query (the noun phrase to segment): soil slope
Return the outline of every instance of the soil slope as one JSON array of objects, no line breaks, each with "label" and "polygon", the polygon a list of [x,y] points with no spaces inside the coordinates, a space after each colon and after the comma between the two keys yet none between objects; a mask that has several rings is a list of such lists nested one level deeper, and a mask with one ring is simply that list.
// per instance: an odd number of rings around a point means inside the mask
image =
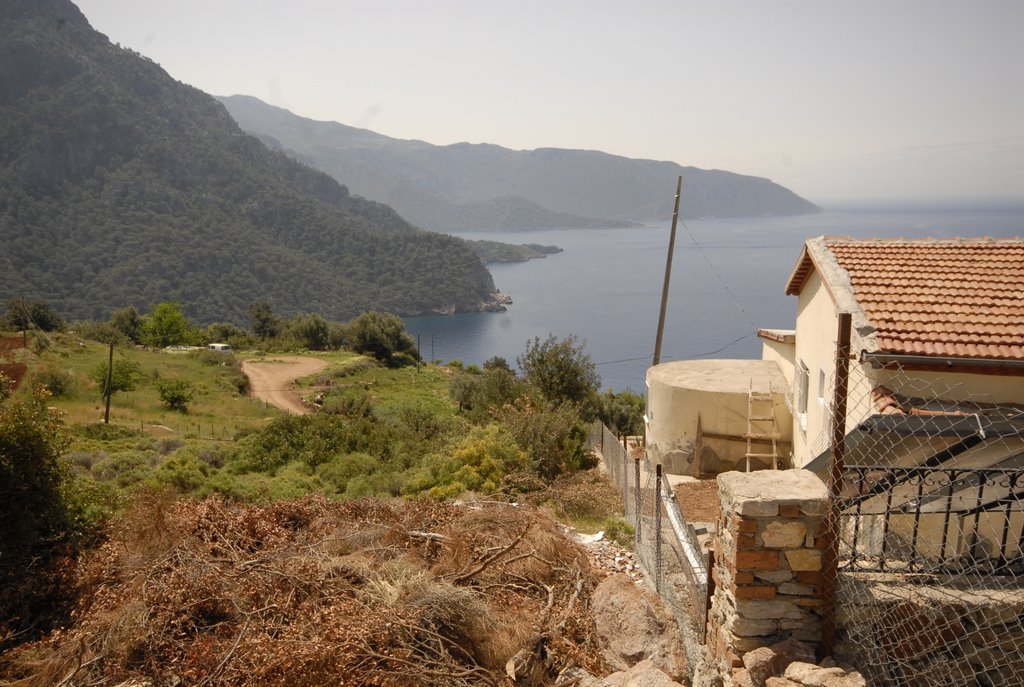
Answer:
[{"label": "soil slope", "polygon": [[328,365],[326,361],[315,358],[302,356],[277,356],[270,359],[255,361],[242,361],[243,372],[250,378],[253,397],[274,405],[290,413],[300,415],[309,414],[310,410],[302,401],[292,384],[296,379],[318,372]]}]

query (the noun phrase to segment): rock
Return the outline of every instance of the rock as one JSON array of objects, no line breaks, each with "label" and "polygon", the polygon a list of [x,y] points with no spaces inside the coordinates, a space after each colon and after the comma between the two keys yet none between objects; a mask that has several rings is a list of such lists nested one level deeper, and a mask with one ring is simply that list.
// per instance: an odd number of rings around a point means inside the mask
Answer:
[{"label": "rock", "polygon": [[795,639],[788,639],[768,647],[762,647],[746,653],[743,657],[744,666],[748,671],[754,687],[765,687],[768,678],[783,675],[790,664],[796,661],[800,662],[813,663],[815,657],[813,649],[809,646]]},{"label": "rock", "polygon": [[786,668],[784,677],[807,687],[826,687],[826,685],[833,685],[839,687],[843,683],[827,683],[830,678],[846,677],[846,672],[839,667],[823,668],[811,663],[795,661]]},{"label": "rock", "polygon": [[680,680],[686,675],[686,660],[682,648],[682,639],[674,618],[658,595],[636,585],[627,575],[613,574],[599,584],[592,595],[592,607],[597,633],[605,649],[604,654],[610,666],[619,671],[625,671],[647,659],[652,660],[652,665],[672,679]]},{"label": "rock", "polygon": [[784,677],[769,677],[766,682],[766,687],[802,687],[800,683],[794,682]]},{"label": "rock", "polygon": [[574,679],[577,680],[575,687],[607,687],[605,680],[596,677],[577,665],[562,672],[558,677],[558,683],[564,683],[569,682]]},{"label": "rock", "polygon": [[662,671],[657,668],[651,659],[646,659],[627,670],[611,674],[602,681],[602,687],[683,687],[682,683],[675,681]]},{"label": "rock", "polygon": [[732,678],[734,687],[754,687],[755,683],[753,682],[749,672],[746,668],[732,669]]},{"label": "rock", "polygon": [[745,668],[748,672],[750,681],[753,687],[764,687],[766,679],[778,674],[774,666],[774,663],[777,655],[773,650],[767,647],[762,647],[746,653],[742,658]]}]

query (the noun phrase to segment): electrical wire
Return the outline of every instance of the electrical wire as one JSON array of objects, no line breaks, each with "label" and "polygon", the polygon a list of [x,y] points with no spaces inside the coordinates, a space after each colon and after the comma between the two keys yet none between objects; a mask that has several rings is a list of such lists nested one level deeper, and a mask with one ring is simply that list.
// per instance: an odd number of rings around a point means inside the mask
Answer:
[{"label": "electrical wire", "polygon": [[706,263],[708,267],[718,280],[729,296],[733,303],[744,316],[752,329],[756,329],[756,325],[748,312],[743,307],[725,280],[707,255],[703,248],[697,241],[695,237],[685,221],[680,218],[680,222],[684,228],[691,242],[698,251]]}]

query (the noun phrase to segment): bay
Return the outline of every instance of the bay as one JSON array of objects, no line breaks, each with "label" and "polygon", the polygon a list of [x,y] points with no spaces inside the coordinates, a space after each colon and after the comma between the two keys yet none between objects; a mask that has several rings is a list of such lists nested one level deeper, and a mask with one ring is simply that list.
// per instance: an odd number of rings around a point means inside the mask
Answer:
[{"label": "bay", "polygon": [[[512,365],[533,338],[578,336],[597,366],[605,388],[643,392],[646,369],[651,365],[670,230],[669,220],[629,229],[556,229],[516,232],[478,232],[459,234],[465,238],[558,245],[564,252],[524,263],[489,265],[497,287],[515,301],[506,312],[463,314],[405,319],[409,331],[418,338],[424,358],[479,364],[494,356],[502,356]],[[793,217],[688,220],[678,228],[661,361],[701,358],[759,358],[761,350],[757,327],[793,328],[796,299],[783,293],[805,239],[816,236],[889,237],[1024,236],[1024,209],[992,210],[931,210],[933,211],[849,210]]]}]

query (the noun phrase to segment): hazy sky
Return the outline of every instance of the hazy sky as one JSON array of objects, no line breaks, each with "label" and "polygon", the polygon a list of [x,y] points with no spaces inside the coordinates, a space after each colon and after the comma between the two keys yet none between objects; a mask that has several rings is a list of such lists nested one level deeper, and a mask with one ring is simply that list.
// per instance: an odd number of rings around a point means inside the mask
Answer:
[{"label": "hazy sky", "polygon": [[545,147],[582,148],[769,177],[817,203],[835,204],[850,200],[1024,200],[1024,1],[872,1],[582,0],[79,0],[78,5],[96,29],[159,62],[173,77],[216,95],[249,94],[307,117],[365,127],[393,137],[421,139],[432,143],[487,142],[518,149]]}]

